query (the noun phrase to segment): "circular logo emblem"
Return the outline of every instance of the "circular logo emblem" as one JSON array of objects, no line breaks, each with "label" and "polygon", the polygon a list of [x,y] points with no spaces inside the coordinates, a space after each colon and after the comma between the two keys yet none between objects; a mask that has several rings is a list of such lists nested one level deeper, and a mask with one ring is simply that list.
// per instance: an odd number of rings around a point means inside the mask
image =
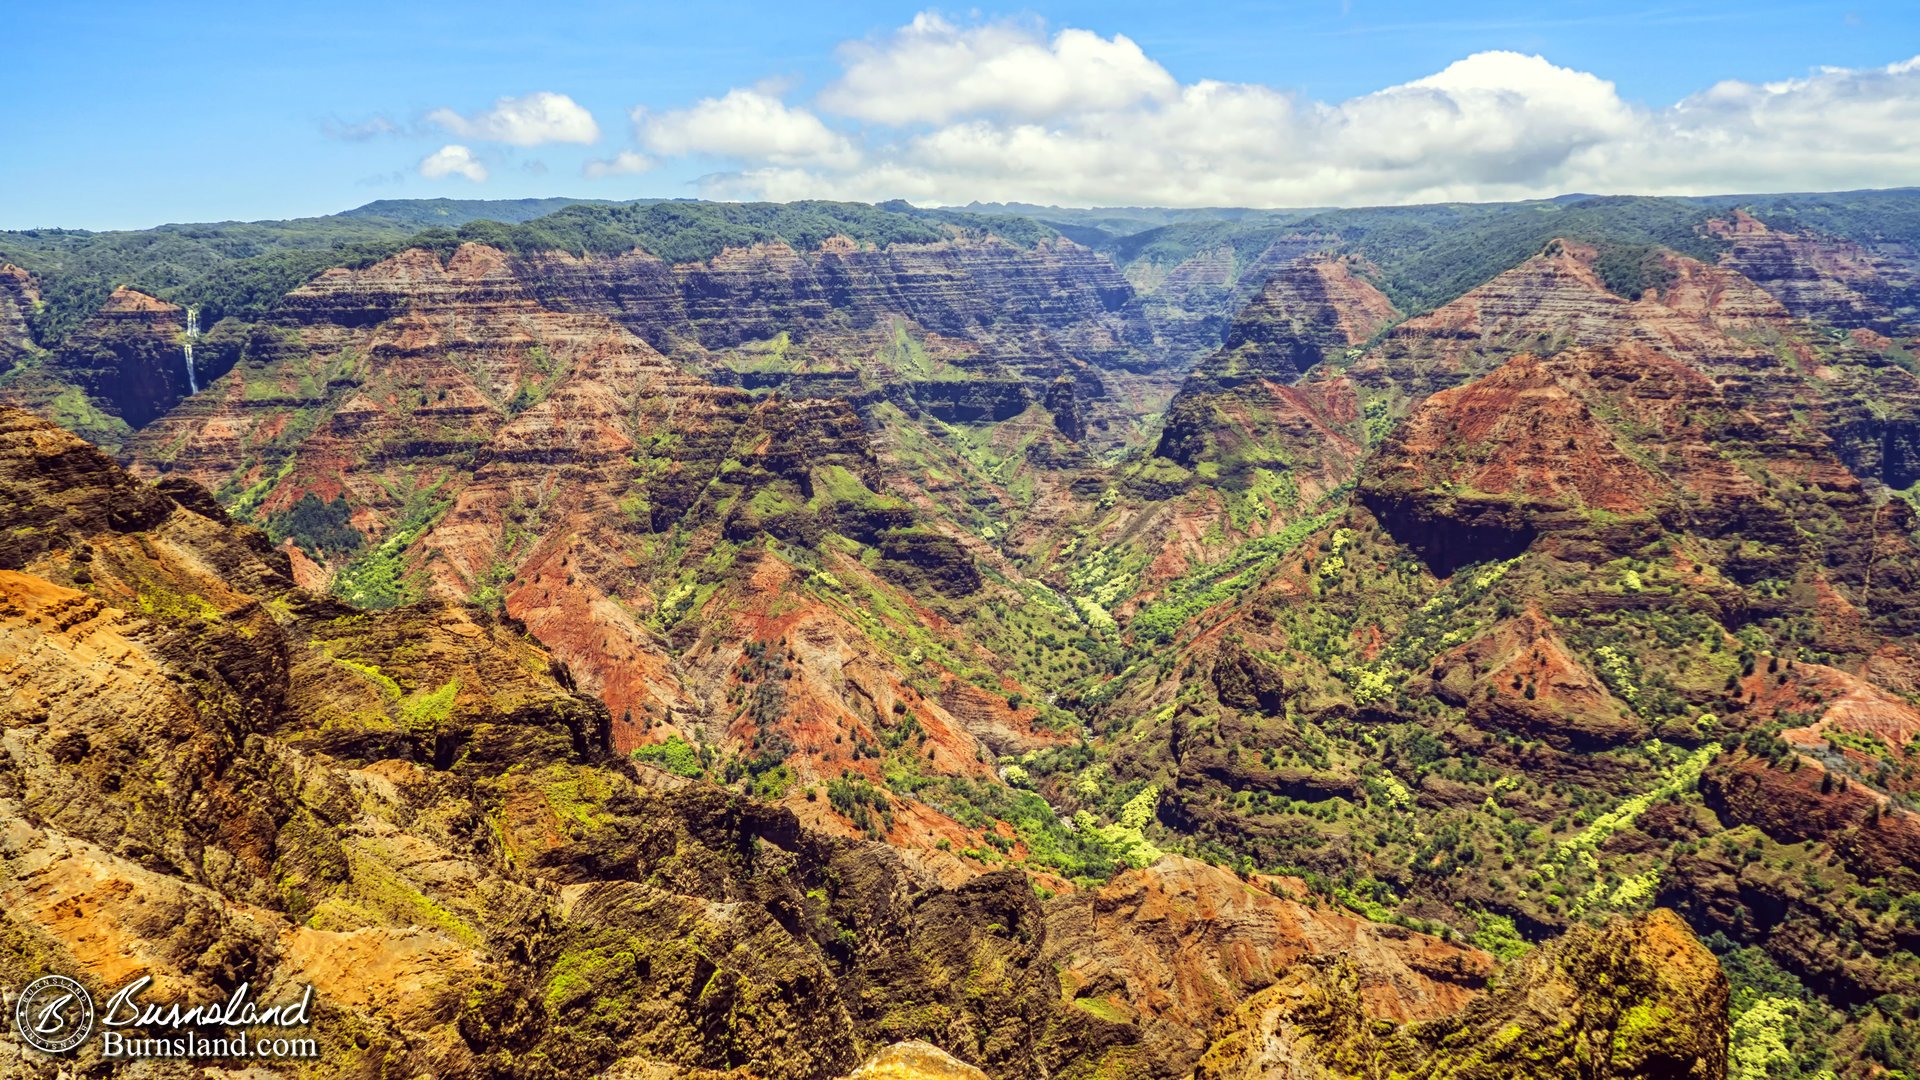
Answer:
[{"label": "circular logo emblem", "polygon": [[65,1053],[79,1046],[89,1034],[94,1022],[94,1006],[88,991],[74,979],[58,975],[49,975],[36,980],[27,986],[16,1001],[14,1019],[17,1032],[31,1046],[47,1054]]}]

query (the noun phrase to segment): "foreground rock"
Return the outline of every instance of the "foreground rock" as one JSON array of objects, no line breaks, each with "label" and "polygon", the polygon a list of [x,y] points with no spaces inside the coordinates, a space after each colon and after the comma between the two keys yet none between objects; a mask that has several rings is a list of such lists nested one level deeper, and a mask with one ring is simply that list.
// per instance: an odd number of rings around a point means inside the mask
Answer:
[{"label": "foreground rock", "polygon": [[1646,917],[1577,930],[1516,962],[1493,988],[1455,1017],[1404,1026],[1378,1022],[1362,1005],[1361,980],[1350,962],[1341,960],[1300,969],[1243,1004],[1194,1072],[1197,1080],[1276,1080],[1305,1077],[1392,1076],[1465,1079],[1587,1077],[1611,1080],[1705,1080],[1725,1076],[1728,986],[1718,964],[1672,912],[1656,911]]}]

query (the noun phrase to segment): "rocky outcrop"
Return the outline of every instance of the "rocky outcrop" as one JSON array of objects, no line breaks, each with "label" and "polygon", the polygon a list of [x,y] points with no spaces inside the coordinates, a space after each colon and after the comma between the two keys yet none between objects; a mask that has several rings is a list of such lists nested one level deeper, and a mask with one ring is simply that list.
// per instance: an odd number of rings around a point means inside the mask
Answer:
[{"label": "rocky outcrop", "polygon": [[1390,301],[1359,274],[1351,260],[1324,256],[1297,260],[1280,268],[1236,315],[1220,350],[1196,366],[1187,383],[1190,389],[1224,390],[1261,378],[1291,384],[1316,365],[1370,339],[1398,316]]},{"label": "rocky outcrop", "polygon": [[1703,776],[1702,789],[1708,805],[1729,822],[1758,826],[1770,836],[1787,843],[1825,841],[1843,854],[1861,879],[1884,878],[1902,888],[1920,884],[1920,817],[1891,803],[1884,794],[1863,783],[1836,776],[1820,763],[1807,761],[1786,769],[1767,759],[1751,756],[1730,761]]},{"label": "rocky outcrop", "polygon": [[846,1080],[987,1080],[986,1074],[946,1053],[938,1047],[920,1040],[908,1040],[886,1048],[848,1075]]},{"label": "rocky outcrop", "polygon": [[[1556,364],[1524,355],[1477,382],[1430,396],[1389,438],[1361,484],[1361,498],[1395,537],[1422,554],[1435,572],[1444,575],[1465,564],[1514,557],[1544,532],[1582,532],[1599,515],[1598,532],[1620,537],[1630,549],[1657,531],[1650,514],[1669,491],[1668,483],[1632,457],[1581,396],[1562,382]],[[1613,526],[1614,519],[1638,517],[1646,525],[1636,532]]]},{"label": "rocky outcrop", "polygon": [[1301,259],[1280,268],[1235,321],[1222,348],[1196,366],[1171,404],[1156,453],[1190,469],[1206,462],[1224,478],[1245,480],[1257,469],[1298,471],[1297,486],[1310,475],[1322,491],[1348,481],[1363,439],[1358,427],[1358,406],[1349,387],[1336,380],[1321,379],[1295,387],[1305,372],[1371,337],[1395,315],[1390,303],[1343,259]]},{"label": "rocky outcrop", "polygon": [[1476,1078],[1589,1076],[1611,1078],[1717,1078],[1726,1075],[1729,986],[1715,959],[1671,912],[1657,911],[1645,917],[1571,931],[1563,940],[1524,956],[1505,972],[1498,987],[1455,1017],[1402,1027],[1386,1022],[1364,1004],[1364,979],[1344,960],[1302,970],[1244,1004],[1197,1067],[1195,1080],[1244,1080],[1365,1074],[1383,1066],[1402,1076]]},{"label": "rocky outcrop", "polygon": [[1477,639],[1433,659],[1429,686],[1415,687],[1465,709],[1469,722],[1542,740],[1563,749],[1595,749],[1645,738],[1647,726],[1573,655],[1545,616],[1530,610]]},{"label": "rocky outcrop", "polygon": [[[1741,583],[1793,572],[1792,566],[1811,564],[1832,580],[1860,590],[1859,602],[1902,627],[1913,617],[1909,600],[1874,583],[1865,566],[1884,566],[1883,585],[1906,580],[1892,551],[1906,542],[1875,522],[1902,508],[1879,506],[1838,459],[1823,433],[1803,423],[1770,423],[1772,398],[1723,389],[1692,365],[1638,349],[1576,350],[1546,359],[1522,355],[1481,380],[1432,395],[1390,436],[1360,482],[1359,497],[1391,532],[1443,576],[1468,563],[1513,557],[1544,537],[1562,558],[1605,560],[1637,551],[1666,529],[1723,541],[1736,537],[1776,544],[1778,557],[1761,566],[1748,563],[1744,545],[1727,547],[1728,575]],[[1816,503],[1832,512],[1830,538],[1817,546],[1803,541],[1795,524]],[[1739,464],[1751,454],[1767,461],[1773,479],[1757,477]]]},{"label": "rocky outcrop", "polygon": [[63,342],[49,361],[49,371],[73,383],[103,408],[137,430],[165,413],[190,393],[182,346],[185,328],[185,310],[129,288],[116,289],[94,318]]},{"label": "rocky outcrop", "polygon": [[[729,250],[706,262],[671,266],[642,253],[593,260],[554,255],[529,256],[521,265],[527,279],[539,281],[540,298],[553,308],[609,314],[660,348],[675,334],[691,332],[707,348],[717,350],[786,333],[801,339],[835,311],[856,327],[872,326],[895,314],[942,335],[973,338],[988,328],[1036,328],[1063,332],[1069,349],[1108,336],[1107,350],[1143,348],[1143,323],[1126,330],[1132,290],[1104,258],[1066,241],[1025,249],[998,239],[929,245],[900,244],[864,249],[842,241],[805,253],[779,243]],[[1118,365],[1132,361],[1125,351],[1096,351],[1086,358]]]},{"label": "rocky outcrop", "polygon": [[1743,210],[1736,210],[1731,218],[1708,221],[1706,231],[1728,243],[1720,264],[1737,271],[1773,296],[1793,314],[1848,329],[1863,328],[1888,333],[1898,332],[1902,324],[1896,312],[1907,306],[1899,297],[1912,286],[1906,267],[1873,256],[1858,244],[1808,233],[1775,230]]},{"label": "rocky outcrop", "polygon": [[1059,974],[1061,995],[1089,1014],[1142,1025],[1184,1071],[1208,1044],[1207,1034],[1240,1002],[1314,959],[1342,958],[1352,966],[1367,1013],[1401,1022],[1451,1015],[1472,1000],[1494,971],[1492,957],[1427,936],[1372,924],[1340,911],[1319,909],[1268,893],[1217,868],[1170,856],[1146,869],[1126,873],[1101,888],[1058,900],[1048,911],[1048,952]]},{"label": "rocky outcrop", "polygon": [[1438,309],[1398,324],[1351,371],[1364,384],[1420,397],[1473,378],[1521,352],[1547,356],[1564,348],[1632,348],[1684,359],[1710,372],[1737,373],[1765,355],[1757,348],[1728,336],[1730,331],[1782,322],[1788,312],[1776,300],[1735,272],[1675,255],[1665,256],[1666,284],[1637,298],[1620,297],[1608,288],[1594,265],[1600,253],[1590,245],[1556,239],[1534,257]]}]

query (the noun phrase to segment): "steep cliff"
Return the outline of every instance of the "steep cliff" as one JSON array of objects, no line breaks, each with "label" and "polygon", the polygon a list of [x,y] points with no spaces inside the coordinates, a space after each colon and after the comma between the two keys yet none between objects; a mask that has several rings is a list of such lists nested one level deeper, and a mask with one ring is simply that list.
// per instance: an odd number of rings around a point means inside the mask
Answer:
[{"label": "steep cliff", "polygon": [[1438,309],[1396,325],[1376,348],[1352,367],[1353,377],[1371,386],[1399,388],[1419,397],[1481,374],[1520,351],[1548,355],[1567,347],[1638,347],[1691,360],[1714,369],[1736,370],[1762,350],[1731,335],[1738,330],[1779,324],[1788,313],[1780,303],[1739,274],[1670,254],[1662,262],[1664,284],[1634,298],[1613,293],[1595,266],[1601,254],[1594,246],[1556,239],[1535,256]]},{"label": "steep cliff", "polygon": [[[1156,453],[1189,469],[1209,462],[1219,475],[1244,475],[1257,468],[1291,469],[1298,459],[1319,453],[1331,432],[1308,433],[1289,429],[1288,419],[1300,413],[1298,396],[1287,389],[1324,361],[1343,357],[1346,350],[1365,342],[1395,318],[1389,301],[1341,259],[1300,259],[1281,268],[1236,318],[1221,349],[1195,366],[1171,405]],[[1346,480],[1340,462],[1335,463],[1323,490]],[[1353,437],[1353,405],[1346,406],[1344,437]],[[1322,382],[1315,389],[1350,399],[1351,395],[1327,390]],[[1351,460],[1357,446],[1344,455]]]},{"label": "steep cliff", "polygon": [[[1127,434],[1134,396],[1165,397],[1180,373],[1154,341],[1131,288],[1106,259],[1067,241],[1022,248],[998,239],[861,247],[841,237],[807,253],[781,243],[729,250],[707,262],[672,265],[640,252],[610,257],[530,256],[517,266],[542,302],[557,310],[605,314],[668,355],[690,359],[714,377],[755,388],[782,388],[794,393],[878,388],[904,405],[928,407],[945,420],[1004,419],[1047,397],[1048,386],[1064,374],[1085,386],[1093,436],[1108,445]],[[942,338],[959,346],[931,358],[898,346],[898,324],[910,325],[933,352]],[[964,381],[971,401],[949,404]],[[832,371],[848,373],[848,380],[821,379]]]},{"label": "steep cliff", "polygon": [[31,275],[24,270],[9,263],[0,262],[0,375],[11,369],[35,353],[35,345],[26,319],[40,302],[39,290]]},{"label": "steep cliff", "polygon": [[[1163,344],[1176,356],[1194,363],[1216,349],[1241,311],[1259,294],[1267,282],[1287,266],[1338,249],[1339,237],[1328,234],[1298,234],[1275,237],[1250,236],[1237,240],[1216,241],[1181,257],[1169,258],[1148,254],[1128,260],[1125,275],[1140,295],[1142,309]],[[1151,230],[1129,240],[1129,247],[1155,235]]]},{"label": "steep cliff", "polygon": [[1730,218],[1708,221],[1707,232],[1729,242],[1721,262],[1769,292],[1794,314],[1847,329],[1864,328],[1892,334],[1911,322],[1911,304],[1901,297],[1912,289],[1909,268],[1888,260],[1877,258],[1857,244],[1835,238],[1774,230],[1744,211],[1736,211]]},{"label": "steep cliff", "polygon": [[48,364],[49,371],[72,382],[135,430],[164,413],[188,394],[188,381],[181,344],[185,329],[184,310],[129,288],[116,289],[95,316],[56,351]]},{"label": "steep cliff", "polygon": [[1301,1076],[1376,1075],[1464,1078],[1580,1076],[1600,1078],[1705,1078],[1725,1075],[1728,985],[1715,960],[1670,912],[1659,911],[1635,921],[1618,920],[1598,930],[1583,929],[1513,965],[1500,986],[1455,1018],[1401,1028],[1377,1022],[1363,1005],[1364,983],[1346,963],[1304,970],[1247,1002],[1194,1074],[1203,1080],[1247,1080]]}]

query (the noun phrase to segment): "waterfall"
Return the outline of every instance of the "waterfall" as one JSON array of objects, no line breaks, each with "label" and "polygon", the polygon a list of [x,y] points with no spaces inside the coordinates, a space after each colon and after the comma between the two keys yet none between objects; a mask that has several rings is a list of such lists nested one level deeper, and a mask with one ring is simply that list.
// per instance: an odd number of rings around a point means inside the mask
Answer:
[{"label": "waterfall", "polygon": [[189,306],[187,312],[186,336],[183,345],[185,368],[189,380],[190,394],[197,394],[197,378],[194,365],[193,352],[193,341],[199,335],[197,307]]}]

